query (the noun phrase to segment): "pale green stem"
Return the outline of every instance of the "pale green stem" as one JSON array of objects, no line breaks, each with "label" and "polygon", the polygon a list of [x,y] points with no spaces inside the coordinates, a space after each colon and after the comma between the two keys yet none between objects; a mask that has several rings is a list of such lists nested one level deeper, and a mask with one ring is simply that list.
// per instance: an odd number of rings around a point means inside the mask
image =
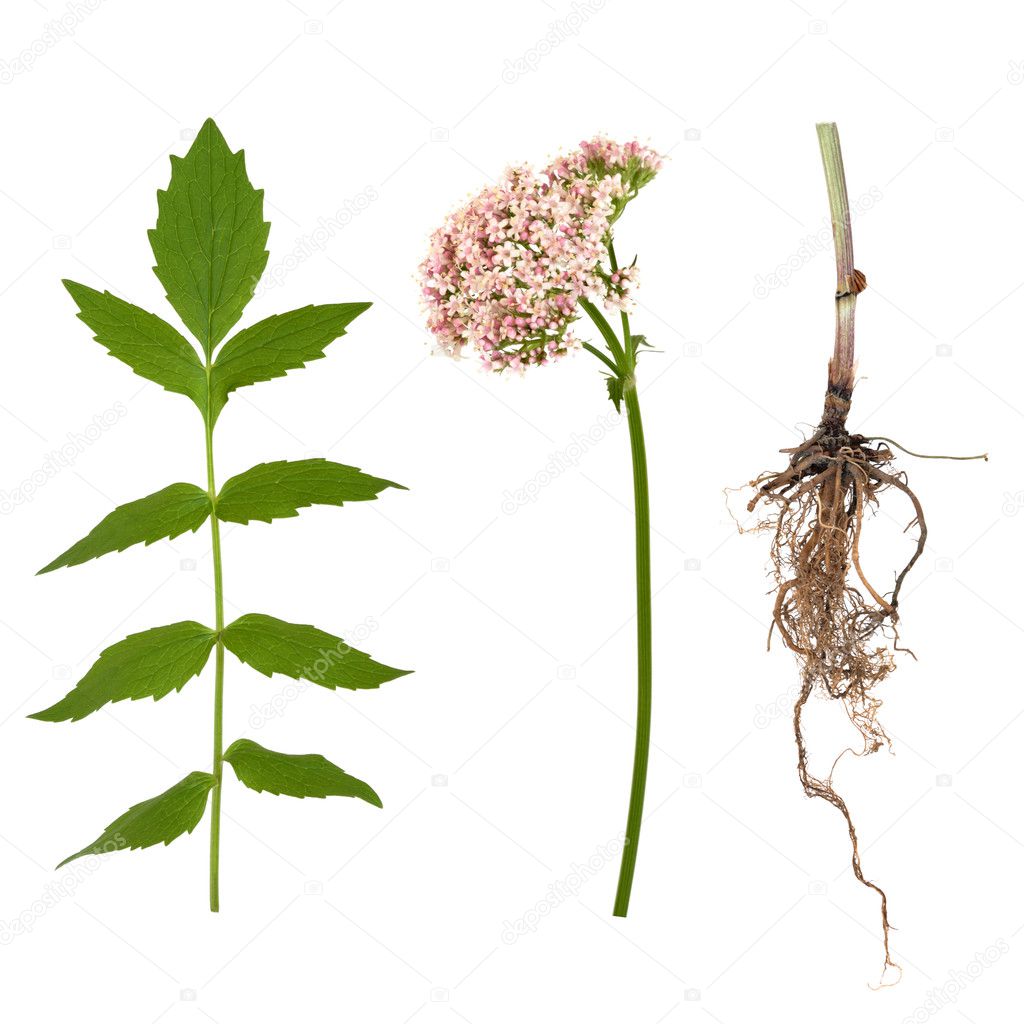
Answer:
[{"label": "pale green stem", "polygon": [[[219,864],[221,800],[223,772],[223,692],[225,655],[223,642],[224,608],[221,550],[219,522],[216,512],[216,490],[213,449],[213,422],[209,406],[210,390],[208,386],[208,401],[204,419],[208,491],[211,503],[212,554],[214,571],[215,619],[216,634],[213,742],[213,777],[210,842],[210,911],[219,912]],[[211,363],[208,355],[206,367],[208,384],[211,372]]]},{"label": "pale green stem", "polygon": [[854,267],[851,218],[844,167],[836,123],[819,123],[816,127],[826,180],[836,256],[837,274],[836,303],[836,330],[834,350],[829,366],[829,387],[848,400],[853,391],[855,367],[855,345],[854,336],[856,295],[866,287],[865,279]]}]

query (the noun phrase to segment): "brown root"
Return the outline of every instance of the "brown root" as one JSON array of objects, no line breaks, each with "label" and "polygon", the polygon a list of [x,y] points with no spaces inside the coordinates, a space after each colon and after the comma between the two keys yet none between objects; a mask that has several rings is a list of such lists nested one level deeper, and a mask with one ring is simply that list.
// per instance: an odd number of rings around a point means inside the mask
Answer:
[{"label": "brown root", "polygon": [[[880,897],[886,968],[898,966],[890,959],[887,897],[883,889],[863,874],[856,831],[847,804],[832,786],[832,771],[820,779],[808,770],[808,754],[802,730],[802,712],[812,692],[840,701],[862,738],[864,755],[890,743],[877,715],[881,704],[873,691],[895,669],[893,651],[898,649],[898,597],[905,577],[923,552],[927,533],[922,507],[902,473],[891,470],[894,454],[888,444],[872,442],[845,429],[851,392],[833,388],[827,395],[821,425],[801,446],[788,450],[789,464],[782,472],[766,472],[750,484],[757,490],[747,508],[765,514],[756,527],[772,534],[771,558],[777,587],[772,626],[801,661],[803,685],[792,717],[798,753],[798,774],[806,795],[826,800],[843,815],[849,831],[854,876]],[[891,591],[873,585],[861,564],[862,529],[867,512],[878,505],[881,494],[892,488],[910,500],[915,515],[907,527],[917,529],[917,544],[911,558],[895,576]]]}]

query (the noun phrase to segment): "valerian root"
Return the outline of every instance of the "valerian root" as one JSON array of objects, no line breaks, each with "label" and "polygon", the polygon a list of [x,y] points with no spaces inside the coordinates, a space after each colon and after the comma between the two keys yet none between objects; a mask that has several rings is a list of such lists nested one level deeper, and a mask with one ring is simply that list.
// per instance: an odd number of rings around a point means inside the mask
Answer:
[{"label": "valerian root", "polygon": [[[750,483],[756,489],[747,510],[762,511],[764,516],[756,528],[771,531],[773,572],[777,587],[772,622],[787,647],[799,657],[802,667],[802,688],[794,710],[793,722],[798,754],[798,775],[807,796],[825,799],[843,815],[849,831],[854,877],[879,895],[886,967],[899,968],[890,956],[888,904],[884,890],[863,874],[856,830],[845,801],[833,787],[831,770],[823,779],[810,773],[802,723],[803,708],[814,691],[840,702],[863,740],[862,754],[872,753],[890,741],[877,716],[881,703],[873,691],[895,668],[892,651],[898,648],[898,602],[904,579],[924,550],[928,531],[920,501],[907,484],[905,474],[893,468],[894,452],[887,442],[876,442],[846,430],[851,392],[830,386],[820,426],[799,447],[786,450],[789,465],[781,472],[766,472]],[[908,561],[895,575],[891,587],[877,586],[865,573],[861,559],[862,530],[867,513],[879,505],[880,496],[888,490],[899,491],[911,504],[913,515],[907,528],[916,531],[916,545]]]},{"label": "valerian root", "polygon": [[[793,713],[799,779],[807,796],[824,799],[844,816],[850,837],[852,870],[857,880],[879,896],[885,956],[882,985],[888,968],[900,969],[890,956],[888,902],[885,891],[863,873],[856,830],[846,802],[835,790],[832,779],[838,758],[824,779],[810,773],[802,723],[803,711],[812,692],[840,702],[862,738],[862,756],[890,743],[877,715],[882,704],[874,690],[895,669],[894,652],[899,651],[898,606],[903,582],[925,549],[927,528],[921,503],[907,483],[906,475],[894,467],[894,447],[910,455],[917,455],[889,438],[850,433],[846,425],[856,377],[854,326],[857,296],[867,288],[866,276],[854,267],[850,209],[838,132],[835,123],[816,125],[828,193],[836,256],[837,282],[835,294],[836,331],[822,418],[813,435],[796,448],[783,450],[789,457],[786,469],[763,473],[750,483],[755,490],[747,511],[762,514],[756,527],[772,534],[771,556],[777,585],[772,627],[802,663],[802,688]],[[916,531],[916,544],[908,561],[894,575],[891,587],[879,586],[866,575],[861,558],[862,531],[866,516],[878,507],[882,494],[896,491],[911,504],[912,514],[907,530]],[[984,456],[919,456],[927,458],[988,458]]]}]

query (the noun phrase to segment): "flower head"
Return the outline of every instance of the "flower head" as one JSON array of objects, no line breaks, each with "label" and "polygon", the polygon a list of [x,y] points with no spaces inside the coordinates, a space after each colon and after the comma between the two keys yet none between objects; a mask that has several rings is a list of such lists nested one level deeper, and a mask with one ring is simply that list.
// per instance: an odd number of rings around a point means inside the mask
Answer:
[{"label": "flower head", "polygon": [[621,144],[597,137],[538,172],[525,165],[508,169],[500,182],[482,191],[466,205],[453,212],[432,236],[429,251],[420,268],[423,299],[430,329],[441,352],[458,356],[468,344],[491,370],[520,369],[553,361],[577,346],[571,330],[580,299],[589,298],[609,308],[625,309],[636,280],[635,266],[612,270],[608,252],[612,225],[630,200],[660,169],[661,157],[637,142]]}]

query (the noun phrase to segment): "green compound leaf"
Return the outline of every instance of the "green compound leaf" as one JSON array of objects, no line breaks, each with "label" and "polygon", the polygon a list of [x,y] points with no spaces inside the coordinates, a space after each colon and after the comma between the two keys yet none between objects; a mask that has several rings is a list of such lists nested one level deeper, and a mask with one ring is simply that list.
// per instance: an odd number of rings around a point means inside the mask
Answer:
[{"label": "green compound leaf", "polygon": [[372,304],[363,302],[314,306],[306,307],[270,317],[239,332],[224,345],[215,362],[211,379],[212,405],[211,414],[215,421],[232,391],[241,387],[283,376],[290,370],[300,368],[310,361],[323,358],[328,344],[345,334],[345,328]]},{"label": "green compound leaf", "polygon": [[57,869],[82,856],[112,852],[123,849],[141,849],[161,843],[166,845],[184,833],[191,833],[201,820],[205,810],[208,794],[215,782],[213,775],[203,772],[193,772],[160,795],[135,805],[110,824],[95,841],[59,863]]},{"label": "green compound leaf", "polygon": [[220,520],[246,524],[252,520],[270,522],[275,519],[297,516],[299,509],[318,504],[340,506],[346,502],[374,500],[379,492],[389,487],[406,490],[402,485],[365,474],[357,468],[316,458],[298,461],[280,461],[258,465],[228,480],[217,497],[216,514]]},{"label": "green compound leaf", "polygon": [[158,220],[148,234],[157,264],[153,269],[166,292],[167,299],[209,355],[240,317],[266,266],[268,253],[265,247],[270,225],[263,220],[263,192],[253,188],[246,174],[243,150],[233,154],[213,120],[207,119],[184,158],[171,156],[172,174],[167,191],[158,191]]},{"label": "green compound leaf", "polygon": [[148,545],[165,538],[171,539],[187,531],[195,531],[207,520],[211,509],[209,494],[193,484],[176,483],[148,496],[118,507],[107,516],[86,536],[39,571],[37,575],[49,572],[60,567],[77,565],[111,552],[121,551],[140,542]]},{"label": "green compound leaf", "polygon": [[223,644],[242,661],[266,676],[281,673],[293,679],[304,679],[330,689],[343,688],[356,690],[378,688],[381,684],[411,673],[378,663],[364,653],[348,645],[343,639],[308,625],[290,623],[267,615],[253,613],[240,616],[223,631]]},{"label": "green compound leaf", "polygon": [[158,700],[173,691],[179,691],[204,668],[216,640],[216,632],[194,621],[184,621],[136,633],[105,649],[87,673],[67,695],[51,707],[28,716],[33,719],[50,722],[77,721],[111,703],[128,699],[137,700],[148,697]]},{"label": "green compound leaf", "polygon": [[205,409],[207,394],[206,374],[192,345],[176,330],[159,317],[119,298],[107,291],[102,292],[69,280],[63,280],[64,285],[79,308],[78,316],[94,333],[95,340],[105,347],[109,353],[124,362],[137,374],[171,391],[190,397],[201,410]]},{"label": "green compound leaf", "polygon": [[[203,414],[208,474],[213,481],[213,429],[220,413],[234,390],[281,376],[325,355],[325,351],[371,303],[311,305],[267,318],[227,340],[253,295],[268,260],[262,193],[248,181],[243,151],[232,153],[213,120],[206,121],[185,157],[172,156],[170,183],[158,196],[157,222],[148,234],[155,260],[154,272],[187,331],[111,294],[70,281],[63,282],[97,341],[140,376],[193,400]],[[224,648],[263,674],[281,673],[329,688],[370,689],[409,673],[379,663],[327,632],[254,613],[215,631],[195,621],[183,621],[137,633],[103,650],[90,669],[62,699],[28,717],[45,721],[77,721],[117,701],[165,698],[201,673],[216,649],[216,679],[213,722],[215,774],[195,771],[161,794],[130,807],[91,844],[62,861],[58,868],[86,855],[167,844],[198,826],[213,790],[216,819],[210,834],[210,910],[219,911],[219,838]],[[323,459],[261,464],[227,481],[218,497],[209,489],[180,482],[112,510],[90,533],[39,571],[46,572],[196,530],[213,515],[214,598],[221,627],[224,596],[217,521],[244,523],[291,517],[310,505],[374,500],[383,489],[402,486]],[[257,791],[297,797],[351,796],[381,807],[374,789],[317,754],[279,754],[248,740],[238,740],[223,755],[244,784]]]},{"label": "green compound leaf", "polygon": [[348,774],[319,754],[292,755],[272,751],[249,739],[238,739],[224,752],[224,760],[231,764],[239,780],[249,788],[257,791],[300,798],[336,796],[356,797],[378,807],[383,806],[379,796],[368,784]]}]

